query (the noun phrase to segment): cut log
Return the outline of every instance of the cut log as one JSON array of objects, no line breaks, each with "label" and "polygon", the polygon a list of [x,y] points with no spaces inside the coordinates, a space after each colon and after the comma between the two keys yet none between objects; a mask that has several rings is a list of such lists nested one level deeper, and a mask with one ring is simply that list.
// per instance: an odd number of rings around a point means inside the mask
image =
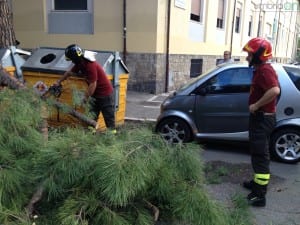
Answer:
[{"label": "cut log", "polygon": [[53,105],[59,109],[63,109],[63,111],[69,114],[90,126],[96,127],[97,123],[96,121],[91,119],[87,117],[83,114],[79,112],[68,106],[67,105],[57,101],[55,101],[54,100]]}]

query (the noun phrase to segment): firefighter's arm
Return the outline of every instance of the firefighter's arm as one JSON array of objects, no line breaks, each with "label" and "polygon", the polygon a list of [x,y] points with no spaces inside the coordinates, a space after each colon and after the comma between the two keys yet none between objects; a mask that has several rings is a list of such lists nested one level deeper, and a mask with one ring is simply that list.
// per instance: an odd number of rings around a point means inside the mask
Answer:
[{"label": "firefighter's arm", "polygon": [[97,83],[97,81],[93,81],[95,82],[90,83],[88,86],[87,90],[85,94],[85,98],[86,100],[91,96],[93,95],[96,89]]},{"label": "firefighter's arm", "polygon": [[259,109],[261,107],[269,103],[270,102],[280,94],[280,88],[276,86],[275,86],[266,91],[264,95],[255,103],[250,105],[249,107],[249,111],[252,113],[253,113]]},{"label": "firefighter's arm", "polygon": [[61,85],[61,83],[69,77],[72,76],[77,75],[75,73],[70,71],[66,71],[63,75],[58,81],[57,79],[56,85]]}]

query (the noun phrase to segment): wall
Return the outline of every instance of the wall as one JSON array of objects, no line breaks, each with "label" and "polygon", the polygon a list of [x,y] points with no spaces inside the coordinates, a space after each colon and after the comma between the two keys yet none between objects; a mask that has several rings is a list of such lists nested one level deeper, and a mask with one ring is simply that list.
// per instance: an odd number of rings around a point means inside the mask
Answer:
[{"label": "wall", "polygon": [[[169,62],[170,68],[168,80],[169,86],[167,91],[166,88],[166,81],[165,70],[166,58],[165,54],[153,54],[149,53],[139,54],[130,53],[128,56],[128,62],[127,66],[132,69],[131,70],[130,82],[128,84],[128,90],[134,90],[142,92],[157,93],[161,93],[178,89],[183,85],[190,79],[190,75],[191,59],[203,59],[203,66],[202,71],[204,72],[212,68],[216,65],[216,59],[224,57],[221,55],[216,56],[204,55],[199,55],[175,54],[171,54],[169,58]],[[138,73],[138,77],[134,76]]]},{"label": "wall", "polygon": [[[250,37],[247,34],[250,11],[253,7],[253,3],[259,4],[262,0],[238,0],[243,6],[241,33],[231,35],[234,0],[225,0],[227,6],[225,14],[225,29],[216,29],[217,10],[215,1],[204,0],[204,19],[202,23],[195,22],[190,20],[190,14],[191,0],[183,0],[184,7],[175,6],[175,0],[171,0],[170,40],[167,40],[168,11],[168,0],[127,0],[127,34],[126,38],[127,48],[126,64],[130,72],[130,77],[128,81],[128,89],[155,93],[164,92],[166,88],[166,78],[169,82],[169,91],[189,80],[190,66],[190,60],[199,58],[203,59],[203,72],[215,65],[215,60],[222,57],[223,51],[230,49],[232,36],[232,57],[244,59],[246,55],[241,49],[249,39],[256,36],[257,32],[259,13],[256,9],[254,16],[252,36]],[[82,48],[87,49],[118,51],[122,54],[123,50],[123,1],[117,0],[93,0],[94,28],[94,34],[49,34],[47,30],[47,4],[53,0],[12,0],[13,4],[14,21],[16,36],[21,43],[21,48],[32,49],[42,46],[63,48],[71,43],[78,43]],[[275,55],[281,62],[288,61],[293,53],[294,40],[298,31],[295,30],[295,19],[298,12],[294,12],[280,17],[279,21],[283,24],[280,34],[280,41],[276,43]],[[275,13],[265,12],[264,21],[273,24]],[[169,63],[167,66],[167,43],[169,43]],[[265,25],[262,34],[266,34]]]},{"label": "wall", "polygon": [[[89,49],[104,50],[123,51],[123,2],[119,0],[104,1],[94,0],[94,34],[90,35],[80,34],[48,34],[47,27],[47,2],[52,0],[42,0],[38,1],[34,0],[13,0],[14,25],[17,38],[25,48],[36,48],[41,46],[58,47],[64,47],[71,43],[78,43],[84,48]],[[157,2],[144,0],[128,0],[127,3],[127,43],[129,51],[134,52],[156,52],[157,33]]]}]

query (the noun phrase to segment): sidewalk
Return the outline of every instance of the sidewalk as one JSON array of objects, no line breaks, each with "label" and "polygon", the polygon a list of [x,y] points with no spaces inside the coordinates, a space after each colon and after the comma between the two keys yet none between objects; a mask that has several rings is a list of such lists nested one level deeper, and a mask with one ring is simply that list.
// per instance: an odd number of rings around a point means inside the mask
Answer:
[{"label": "sidewalk", "polygon": [[150,94],[141,92],[127,91],[126,105],[126,109],[125,120],[147,121],[152,121],[152,122],[156,121],[157,117],[159,116],[160,110],[160,105],[169,94],[167,93],[157,94],[159,95]]}]

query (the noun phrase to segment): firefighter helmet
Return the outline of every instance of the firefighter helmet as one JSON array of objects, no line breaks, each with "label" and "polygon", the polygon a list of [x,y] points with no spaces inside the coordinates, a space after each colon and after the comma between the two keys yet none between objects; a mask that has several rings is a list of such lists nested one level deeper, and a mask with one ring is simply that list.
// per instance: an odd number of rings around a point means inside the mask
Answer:
[{"label": "firefighter helmet", "polygon": [[245,51],[253,54],[252,61],[251,59],[250,65],[257,64],[261,64],[261,63],[266,61],[271,58],[272,58],[272,48],[271,43],[267,40],[263,38],[258,37],[250,40],[248,42],[243,48],[243,51]]},{"label": "firefighter helmet", "polygon": [[78,63],[83,56],[84,54],[83,50],[77,45],[76,44],[72,44],[68,46],[65,50],[65,59],[68,61],[72,60],[71,61],[76,64],[77,63]]}]

